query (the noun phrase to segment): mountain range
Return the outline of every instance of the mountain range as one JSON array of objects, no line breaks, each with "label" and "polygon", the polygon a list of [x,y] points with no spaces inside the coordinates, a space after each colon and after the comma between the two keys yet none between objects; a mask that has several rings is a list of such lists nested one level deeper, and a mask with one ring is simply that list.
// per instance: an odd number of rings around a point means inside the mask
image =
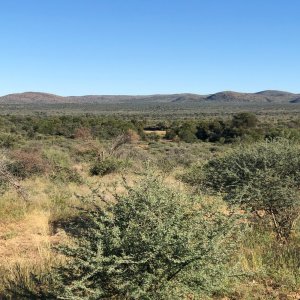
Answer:
[{"label": "mountain range", "polygon": [[192,94],[188,93],[176,94],[167,94],[145,95],[140,96],[134,95],[96,95],[74,96],[61,96],[52,94],[37,92],[28,92],[11,94],[0,97],[0,104],[68,104],[108,103],[173,103],[197,102],[230,103],[278,103],[282,104],[289,103],[300,103],[300,94],[296,94],[287,92],[272,90],[268,90],[255,93],[242,93],[230,91],[225,91],[207,95]]}]

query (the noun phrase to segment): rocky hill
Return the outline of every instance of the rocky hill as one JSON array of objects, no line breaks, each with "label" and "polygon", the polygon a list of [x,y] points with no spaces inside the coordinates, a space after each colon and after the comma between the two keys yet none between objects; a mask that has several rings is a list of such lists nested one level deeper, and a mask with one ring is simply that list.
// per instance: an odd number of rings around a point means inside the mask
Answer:
[{"label": "rocky hill", "polygon": [[268,91],[263,91],[256,93],[239,93],[230,91],[222,92],[211,95],[206,98],[206,100],[217,102],[225,102],[246,103],[244,102],[253,103],[265,103],[269,102],[276,103],[288,103],[293,101],[298,98],[300,95],[286,92],[278,91],[274,91],[266,90]]},{"label": "rocky hill", "polygon": [[169,103],[202,102],[227,103],[300,103],[300,94],[295,94],[287,92],[268,90],[255,93],[242,93],[230,91],[225,91],[209,95],[202,95],[185,93],[181,94],[168,94],[146,95],[139,96],[135,95],[96,95],[74,96],[69,96],[65,97],[57,95],[37,92],[30,92],[11,94],[0,97],[0,104],[45,104],[72,103],[76,104],[93,103],[154,103]]}]

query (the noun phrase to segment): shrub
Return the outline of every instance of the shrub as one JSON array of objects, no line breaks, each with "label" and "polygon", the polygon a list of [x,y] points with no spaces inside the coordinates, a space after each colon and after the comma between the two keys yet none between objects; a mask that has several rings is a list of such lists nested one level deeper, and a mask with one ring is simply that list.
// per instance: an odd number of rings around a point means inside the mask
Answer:
[{"label": "shrub", "polygon": [[51,148],[44,150],[43,156],[46,158],[50,165],[54,166],[65,167],[69,168],[71,164],[70,157],[68,153],[68,152],[63,151],[60,149]]},{"label": "shrub", "polygon": [[6,157],[5,155],[1,154],[0,159],[0,195],[4,193],[10,185],[11,186],[12,186],[23,199],[23,200],[27,200],[27,194],[25,190],[22,187],[15,176],[10,172],[8,167],[10,162],[9,161]]},{"label": "shrub", "polygon": [[146,139],[150,141],[159,141],[160,137],[157,133],[153,132],[149,133],[146,134]]},{"label": "shrub", "polygon": [[108,158],[104,158],[103,160],[99,160],[94,163],[91,167],[90,170],[90,174],[92,175],[96,175],[103,176],[117,171],[123,166],[123,162],[120,160],[115,159],[115,158],[110,157]]},{"label": "shrub", "polygon": [[239,128],[252,128],[256,126],[258,122],[257,118],[255,115],[255,114],[247,112],[243,112],[233,116],[232,123],[232,127]]},{"label": "shrub", "polygon": [[192,165],[188,170],[178,177],[184,182],[194,186],[200,189],[203,182],[203,177],[204,177],[202,169],[200,165],[196,164]]},{"label": "shrub", "polygon": [[222,120],[216,120],[218,119],[204,122],[200,122],[197,126],[197,130],[196,134],[198,138],[199,139],[205,141],[215,142],[223,138],[222,140],[223,144],[228,137],[226,133],[227,133],[227,124]]},{"label": "shrub", "polygon": [[75,139],[87,140],[91,140],[92,138],[91,129],[89,128],[84,127],[80,127],[80,128],[75,129],[74,136]]},{"label": "shrub", "polygon": [[198,177],[204,187],[211,189],[216,192],[221,192],[225,194],[225,199],[231,203],[238,203],[244,208],[249,209],[253,212],[259,215],[259,211],[263,211],[272,221],[275,230],[279,238],[286,239],[289,235],[299,214],[300,197],[299,193],[300,181],[300,150],[298,146],[287,140],[280,139],[276,141],[258,143],[251,146],[241,146],[224,156],[224,157],[210,160],[203,168],[203,177]]},{"label": "shrub", "polygon": [[80,220],[72,223],[70,232],[76,232],[76,245],[70,246],[62,246],[59,251],[70,258],[67,264],[58,269],[59,279],[55,288],[61,299],[182,299],[188,295],[199,296],[203,291],[209,293],[215,290],[222,277],[224,278],[223,269],[229,258],[232,250],[236,249],[236,244],[240,223],[236,214],[229,213],[224,214],[216,203],[212,204],[206,203],[199,198],[182,194],[165,187],[158,178],[148,177],[140,186],[133,188],[128,188],[128,193],[124,195],[117,195],[114,203],[109,203],[103,198],[103,203],[99,203],[93,194],[90,199],[84,198],[85,203],[93,204],[94,210],[82,210]]},{"label": "shrub", "polygon": [[59,182],[66,183],[71,182],[79,184],[83,183],[83,179],[76,169],[68,167],[61,166],[55,165],[57,166],[54,166],[51,174],[50,177],[53,181],[57,181]]},{"label": "shrub", "polygon": [[10,172],[7,169],[8,162],[4,156],[0,157],[0,195],[2,195],[5,193],[9,186],[9,181],[7,177],[7,175],[10,176]]},{"label": "shrub", "polygon": [[7,148],[13,148],[13,147],[17,142],[19,140],[17,136],[13,134],[5,133],[1,133],[0,136],[0,147]]},{"label": "shrub", "polygon": [[65,152],[59,149],[52,148],[44,150],[44,156],[48,162],[49,166],[51,170],[50,177],[53,181],[63,182],[64,183],[71,182],[78,183],[82,183],[82,178],[76,169],[72,168],[71,160],[68,152]]},{"label": "shrub", "polygon": [[177,135],[176,131],[173,129],[170,129],[166,130],[166,132],[165,139],[169,140],[173,140]]},{"label": "shrub", "polygon": [[46,172],[49,168],[48,164],[43,158],[40,149],[24,149],[15,151],[11,154],[12,162],[8,164],[8,170],[15,176],[23,179],[29,177],[33,175],[42,174]]},{"label": "shrub", "polygon": [[197,141],[196,132],[197,130],[194,124],[187,123],[183,123],[178,129],[177,134],[178,132],[178,137],[183,141],[188,143],[192,143]]}]

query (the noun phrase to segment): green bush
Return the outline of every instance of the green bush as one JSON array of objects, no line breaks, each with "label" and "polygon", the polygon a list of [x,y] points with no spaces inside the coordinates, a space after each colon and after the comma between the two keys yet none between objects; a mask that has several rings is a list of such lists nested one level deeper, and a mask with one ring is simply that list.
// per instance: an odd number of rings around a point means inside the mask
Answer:
[{"label": "green bush", "polygon": [[204,187],[212,190],[218,193],[224,193],[225,198],[228,202],[241,204],[242,208],[249,209],[259,216],[259,211],[263,211],[272,221],[275,230],[279,238],[287,238],[289,235],[299,214],[300,200],[299,188],[300,186],[300,151],[299,146],[287,140],[281,139],[276,141],[259,143],[249,146],[242,146],[232,151],[223,157],[210,160],[203,168],[203,174],[197,178]]},{"label": "green bush", "polygon": [[72,168],[66,167],[62,167],[57,165],[55,166],[54,166],[51,174],[50,175],[51,180],[56,181],[62,183],[66,183],[71,182],[79,184],[83,183],[83,179],[81,175],[78,172],[78,171]]},{"label": "green bush", "polygon": [[68,168],[71,166],[71,162],[70,158],[69,153],[58,148],[49,148],[44,150],[43,155],[50,165],[55,166],[63,167]]},{"label": "green bush", "polygon": [[48,166],[51,180],[58,182],[66,183],[71,182],[77,183],[79,184],[83,182],[82,176],[78,172],[77,170],[72,167],[72,162],[69,153],[59,148],[53,148],[44,149],[43,154],[43,158],[48,162]]},{"label": "green bush", "polygon": [[106,203],[105,208],[91,196],[94,210],[82,210],[80,222],[73,223],[72,230],[76,232],[76,246],[62,246],[59,251],[70,258],[69,263],[59,269],[59,283],[60,297],[68,299],[182,299],[189,294],[197,296],[204,292],[209,294],[219,288],[224,277],[224,267],[236,245],[240,223],[236,214],[224,214],[218,205],[205,203],[198,197],[181,194],[166,187],[157,179],[149,176],[139,187],[129,188],[126,195],[116,196],[115,204]]},{"label": "green bush", "polygon": [[7,148],[13,148],[16,143],[18,142],[19,138],[14,134],[5,133],[1,133],[0,136],[0,147]]},{"label": "green bush", "polygon": [[184,299],[190,296],[201,300],[204,294],[209,295],[222,289],[222,284],[231,273],[227,264],[237,246],[241,223],[236,213],[223,213],[223,202],[206,203],[198,197],[186,195],[167,188],[159,179],[149,176],[139,186],[128,189],[126,194],[116,196],[116,201],[108,202],[100,194],[100,200],[95,193],[83,199],[85,206],[94,209],[81,209],[80,217],[67,222],[68,226],[65,230],[71,234],[75,243],[58,247],[59,253],[66,256],[66,264],[56,268],[47,276],[32,276],[31,285],[23,282],[10,282],[10,289],[13,297],[20,296],[24,299],[124,299]]},{"label": "green bush", "polygon": [[179,177],[182,181],[196,187],[200,189],[202,188],[203,178],[204,177],[201,165],[196,164],[194,165],[193,165],[186,171],[181,175]]},{"label": "green bush", "polygon": [[90,170],[90,174],[92,175],[96,175],[103,176],[117,171],[122,168],[123,164],[124,165],[123,161],[115,159],[116,158],[104,158],[106,159],[96,161],[91,167]]},{"label": "green bush", "polygon": [[255,115],[255,114],[247,112],[241,112],[243,113],[239,113],[233,116],[232,123],[232,127],[239,128],[252,128],[256,126],[258,122],[257,118]]},{"label": "green bush", "polygon": [[146,137],[147,140],[152,141],[159,141],[160,137],[159,135],[154,132],[150,132],[152,133],[147,133],[145,137]]}]

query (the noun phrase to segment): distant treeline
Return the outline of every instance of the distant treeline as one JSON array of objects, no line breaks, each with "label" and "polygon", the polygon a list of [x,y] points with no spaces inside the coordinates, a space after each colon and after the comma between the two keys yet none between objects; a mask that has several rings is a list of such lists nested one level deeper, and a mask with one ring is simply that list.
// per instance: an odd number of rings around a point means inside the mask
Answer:
[{"label": "distant treeline", "polygon": [[[215,118],[209,119],[193,119],[177,120],[173,121],[169,120],[161,121],[145,120],[136,118],[128,119],[113,116],[107,117],[89,114],[73,116],[69,115],[59,116],[24,116],[8,115],[0,117],[0,145],[8,148],[17,136],[32,139],[37,139],[43,135],[56,136],[62,136],[68,138],[78,138],[76,137],[99,139],[103,140],[110,139],[130,130],[135,131],[144,140],[156,140],[162,137],[154,133],[160,130],[166,131],[165,140],[182,141],[190,143],[200,141],[229,143],[241,140],[248,141],[246,140],[254,141],[279,137],[284,137],[292,139],[300,139],[300,120],[287,120],[283,122],[271,121],[266,122],[258,121],[257,117],[252,113],[239,113],[227,120]],[[154,131],[149,135],[144,132],[145,128]]]},{"label": "distant treeline", "polygon": [[300,120],[293,120],[282,123],[272,122],[259,122],[255,114],[250,113],[239,113],[235,115],[229,120],[218,119],[206,120],[189,120],[182,122],[177,121],[171,124],[167,130],[166,137],[167,139],[176,140],[181,140],[189,143],[198,141],[198,140],[210,142],[230,143],[241,140],[246,141],[256,141],[266,139],[271,139],[281,137],[293,139],[300,139]]},{"label": "distant treeline", "polygon": [[78,134],[83,134],[84,132],[94,138],[105,139],[109,139],[117,136],[129,130],[130,129],[142,134],[145,123],[143,121],[133,120],[126,120],[115,117],[108,117],[89,115],[71,116],[67,115],[63,116],[23,116],[9,115],[0,117],[0,123],[1,131],[4,131],[12,133],[21,133],[26,135],[31,138],[41,135],[63,136],[67,138],[74,138]]}]

